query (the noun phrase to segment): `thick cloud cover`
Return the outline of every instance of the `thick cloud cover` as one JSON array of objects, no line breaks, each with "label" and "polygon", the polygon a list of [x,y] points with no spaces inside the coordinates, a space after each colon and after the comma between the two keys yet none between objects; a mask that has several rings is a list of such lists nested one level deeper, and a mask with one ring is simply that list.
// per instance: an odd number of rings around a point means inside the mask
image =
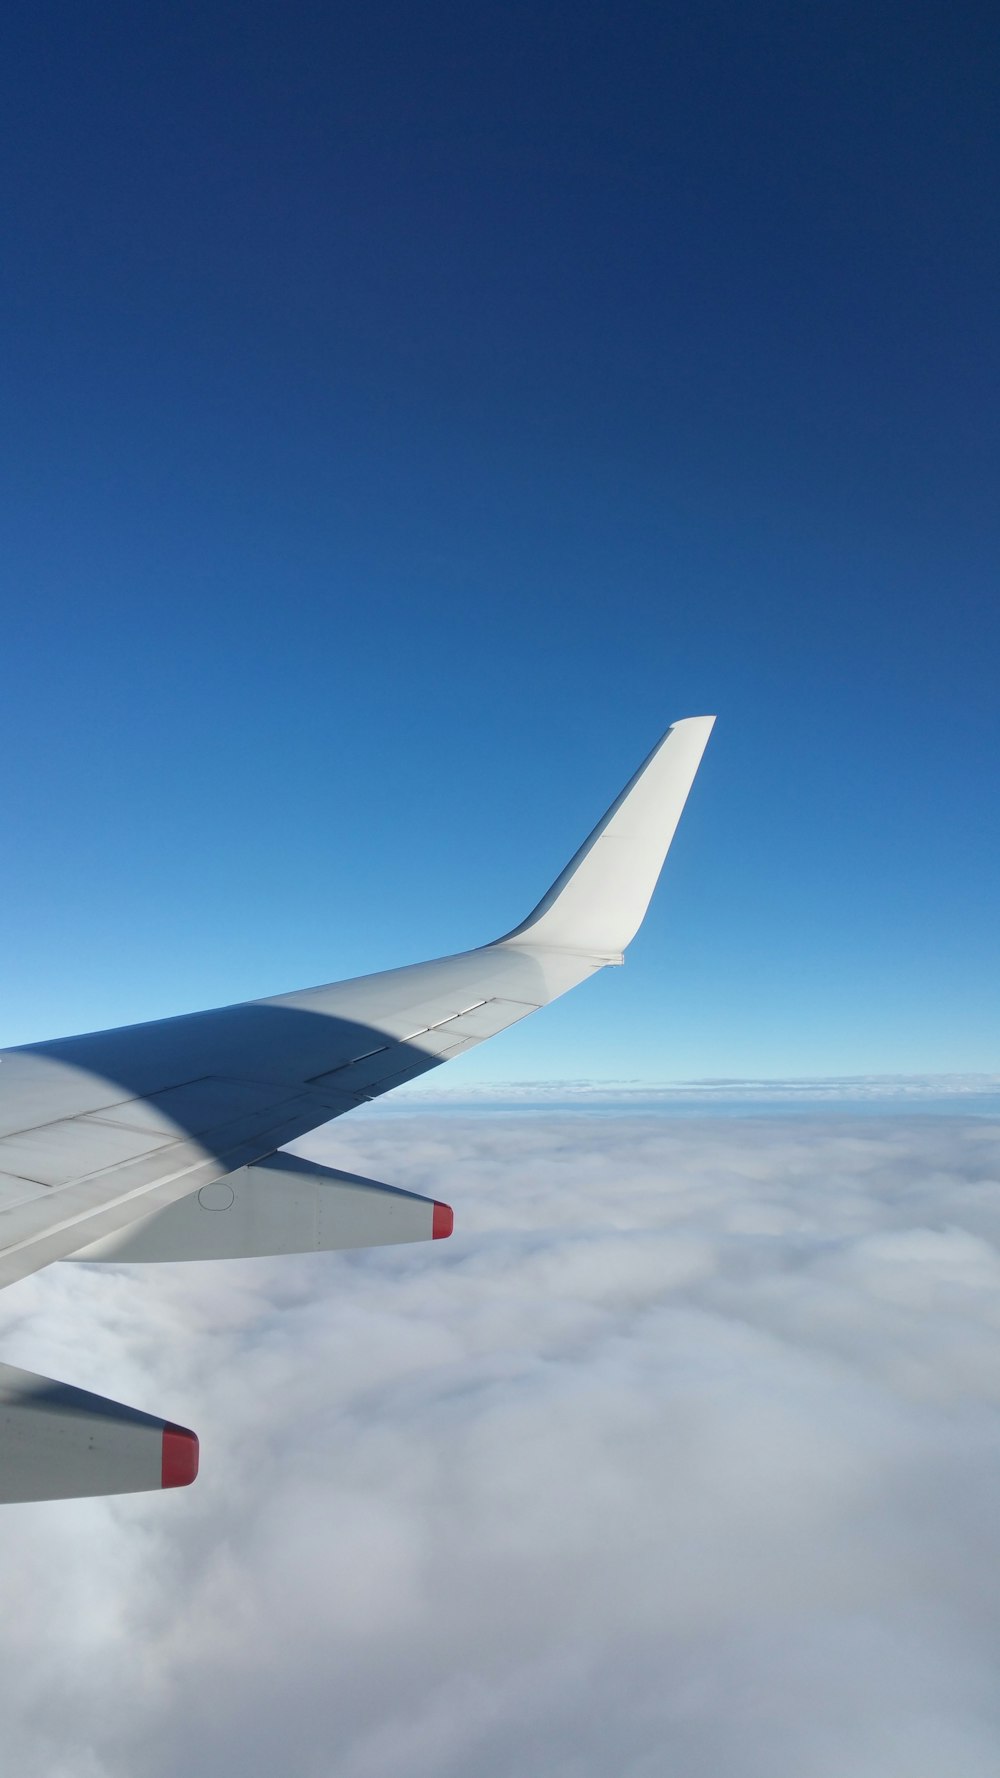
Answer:
[{"label": "thick cloud cover", "polygon": [[191,1492],[3,1510],[0,1689],[6,1769],[22,1778],[170,1778],[178,1772],[328,1778],[607,1778],[784,1778],[996,1778],[1000,1749],[1000,1124],[972,1117],[683,1117],[528,1110],[506,1113],[371,1112],[331,1127],[310,1152],[451,1200],[459,1217],[452,1242],[348,1256],[148,1270],[55,1268],[4,1293],[3,1357],[187,1421],[203,1435],[203,1476]]}]

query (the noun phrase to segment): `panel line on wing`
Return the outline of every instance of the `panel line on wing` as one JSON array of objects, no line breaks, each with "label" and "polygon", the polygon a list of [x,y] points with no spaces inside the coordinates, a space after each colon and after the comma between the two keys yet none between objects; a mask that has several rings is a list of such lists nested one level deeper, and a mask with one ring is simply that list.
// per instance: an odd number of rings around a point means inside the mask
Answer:
[{"label": "panel line on wing", "polygon": [[402,1050],[420,1038],[449,1026],[488,1005],[496,1003],[496,996],[479,1000],[430,1024],[426,1024],[399,1038],[367,1050],[340,1063],[334,1068],[308,1078],[304,1084],[313,1085],[328,1081],[355,1068],[359,1064],[388,1053]]},{"label": "panel line on wing", "polygon": [[490,1003],[498,997],[492,997],[481,999],[458,1011],[450,1014],[446,1017],[432,1023],[423,1026],[401,1038],[401,1042],[410,1042],[430,1031],[439,1030],[444,1026],[453,1022]]}]

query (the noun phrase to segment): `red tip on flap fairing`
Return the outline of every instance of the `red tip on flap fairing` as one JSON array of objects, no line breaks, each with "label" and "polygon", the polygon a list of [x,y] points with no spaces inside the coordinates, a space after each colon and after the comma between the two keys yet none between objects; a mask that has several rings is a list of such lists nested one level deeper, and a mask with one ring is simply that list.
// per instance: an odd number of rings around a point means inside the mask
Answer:
[{"label": "red tip on flap fairing", "polygon": [[162,1438],[162,1489],[185,1486],[195,1481],[199,1466],[199,1440],[192,1431],[174,1424],[166,1424],[164,1428]]},{"label": "red tip on flap fairing", "polygon": [[450,1237],[454,1227],[454,1213],[451,1207],[444,1203],[435,1200],[433,1210],[432,1239],[441,1239]]}]

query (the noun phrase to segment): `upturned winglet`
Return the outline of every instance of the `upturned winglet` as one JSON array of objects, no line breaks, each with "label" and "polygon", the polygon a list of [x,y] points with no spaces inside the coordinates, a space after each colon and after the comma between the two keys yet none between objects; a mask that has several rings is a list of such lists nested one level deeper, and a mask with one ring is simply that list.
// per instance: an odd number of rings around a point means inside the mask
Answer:
[{"label": "upturned winglet", "polygon": [[679,720],[670,727],[528,918],[499,942],[511,945],[554,948],[617,962],[643,920],[714,723],[714,715]]}]

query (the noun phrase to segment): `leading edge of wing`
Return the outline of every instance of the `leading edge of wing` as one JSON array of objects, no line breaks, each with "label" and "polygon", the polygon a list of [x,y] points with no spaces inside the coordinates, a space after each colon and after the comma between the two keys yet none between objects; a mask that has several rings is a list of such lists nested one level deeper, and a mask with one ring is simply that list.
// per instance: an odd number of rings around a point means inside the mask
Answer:
[{"label": "leading edge of wing", "polygon": [[[544,1006],[605,964],[618,964],[643,920],[716,719],[712,716],[683,719],[672,724],[528,917],[504,936],[478,949],[425,963],[302,991],[253,1004],[308,1007],[311,1011],[346,1014],[408,1042],[402,1028],[425,994],[440,1019],[447,997],[472,991],[478,970],[489,983],[483,993],[505,995],[523,1003],[523,1013]],[[494,980],[502,970],[510,982],[499,989]],[[447,1016],[454,1017],[460,1008],[449,1003]]]}]

